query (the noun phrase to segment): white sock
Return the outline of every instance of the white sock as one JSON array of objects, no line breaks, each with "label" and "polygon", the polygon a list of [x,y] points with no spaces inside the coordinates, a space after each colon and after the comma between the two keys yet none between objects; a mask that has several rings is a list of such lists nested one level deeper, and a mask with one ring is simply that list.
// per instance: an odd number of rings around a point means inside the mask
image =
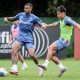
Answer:
[{"label": "white sock", "polygon": [[29,66],[25,63],[27,62],[22,63],[23,66],[27,66],[27,67]]},{"label": "white sock", "polygon": [[21,64],[23,65],[27,64],[25,63],[25,62]]},{"label": "white sock", "polygon": [[47,68],[48,66],[49,62],[46,58],[46,60],[44,64]]},{"label": "white sock", "polygon": [[62,63],[59,63],[58,65],[59,69],[64,69],[64,65],[63,67]]},{"label": "white sock", "polygon": [[17,72],[18,70],[17,69],[17,65],[13,65],[12,68],[13,66],[13,70]]}]

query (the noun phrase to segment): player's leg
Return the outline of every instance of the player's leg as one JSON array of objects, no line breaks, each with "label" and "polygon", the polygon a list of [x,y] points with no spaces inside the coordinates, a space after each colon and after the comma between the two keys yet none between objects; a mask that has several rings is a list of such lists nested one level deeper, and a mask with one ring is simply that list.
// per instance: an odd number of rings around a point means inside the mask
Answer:
[{"label": "player's leg", "polygon": [[58,57],[54,56],[53,55],[52,60],[57,66],[58,66],[60,70],[58,74],[58,77],[61,77],[64,72],[66,71],[66,67],[62,64]]},{"label": "player's leg", "polygon": [[45,70],[47,69],[48,65],[50,60],[52,59],[53,55],[55,55],[57,48],[57,46],[56,45],[52,43],[48,48],[48,51],[46,59],[44,64],[42,65],[38,65],[41,67]]},{"label": "player's leg", "polygon": [[50,60],[51,60],[56,64],[57,64],[60,70],[59,75],[58,74],[59,78],[63,73],[64,71],[65,73],[66,69],[62,64],[58,58],[58,57],[55,56],[57,49],[59,50],[63,50],[62,49],[67,47],[68,46],[64,46],[65,42],[61,40],[58,40],[56,41],[49,46],[48,51],[47,57],[45,63],[42,65],[39,66],[46,70],[48,66]]},{"label": "player's leg", "polygon": [[24,59],[21,54],[21,51],[19,51],[18,54],[18,59],[21,61],[22,65],[22,70],[25,70],[28,66],[24,60]]},{"label": "player's leg", "polygon": [[51,60],[57,65],[60,63],[60,60],[58,59],[59,58],[54,55]]},{"label": "player's leg", "polygon": [[28,53],[35,63],[37,66],[38,64],[38,59],[34,53],[35,53],[35,51],[33,43],[28,42],[30,43],[26,42],[25,42],[25,46],[28,52]]},{"label": "player's leg", "polygon": [[28,53],[33,60],[36,65],[38,69],[38,72],[39,76],[42,76],[42,67],[41,69],[38,65],[38,59],[36,55],[35,56],[35,52],[34,45],[31,43],[26,43],[26,47],[28,51]]},{"label": "player's leg", "polygon": [[12,52],[11,56],[12,62],[12,70],[10,70],[10,73],[13,74],[17,74],[18,72],[17,67],[18,55],[18,51],[22,46],[20,42],[18,41],[14,41],[12,45]]},{"label": "player's leg", "polygon": [[20,53],[19,51],[18,54],[18,58],[22,64],[24,63],[24,59]]},{"label": "player's leg", "polygon": [[[59,51],[60,51],[66,48],[70,45],[70,42],[68,40],[60,39],[57,41],[53,43],[57,46],[58,50]],[[53,54],[52,61],[56,64],[57,64],[60,70],[58,76],[59,77],[61,77],[64,72],[66,71],[66,67],[64,66],[63,65],[58,58],[59,57],[57,57],[54,55]]]},{"label": "player's leg", "polygon": [[29,48],[28,51],[28,53],[33,60],[36,65],[38,65],[38,59],[34,53],[34,48]]},{"label": "player's leg", "polygon": [[42,76],[42,67],[41,69],[38,65],[38,59],[35,54],[34,52],[34,48],[30,48],[29,47],[28,52],[30,56],[33,60],[34,62],[37,66],[39,76]]}]

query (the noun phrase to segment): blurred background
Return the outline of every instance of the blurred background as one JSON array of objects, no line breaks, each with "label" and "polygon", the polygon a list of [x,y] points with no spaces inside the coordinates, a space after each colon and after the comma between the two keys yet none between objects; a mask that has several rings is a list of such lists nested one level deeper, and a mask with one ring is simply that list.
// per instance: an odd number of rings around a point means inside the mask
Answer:
[{"label": "blurred background", "polygon": [[66,7],[67,11],[67,15],[74,17],[79,17],[80,13],[80,0],[6,0],[8,1],[4,0],[0,0],[0,17],[10,16],[14,15],[19,12],[22,11],[23,11],[23,6],[24,8],[25,3],[30,2],[32,3],[34,7],[33,12],[35,14],[38,16],[43,17],[56,17],[56,7],[57,7],[62,4],[63,5]]}]

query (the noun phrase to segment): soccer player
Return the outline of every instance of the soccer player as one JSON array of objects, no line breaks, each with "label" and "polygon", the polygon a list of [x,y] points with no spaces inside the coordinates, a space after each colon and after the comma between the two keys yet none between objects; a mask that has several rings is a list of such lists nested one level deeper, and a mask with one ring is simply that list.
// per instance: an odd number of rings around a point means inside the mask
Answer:
[{"label": "soccer player", "polygon": [[47,27],[55,27],[60,26],[60,38],[51,44],[48,48],[48,53],[44,64],[40,65],[39,66],[43,68],[45,70],[47,70],[48,65],[50,60],[54,62],[59,68],[60,70],[58,76],[59,77],[61,77],[64,72],[66,71],[66,67],[62,64],[58,58],[58,57],[55,56],[55,54],[63,49],[67,48],[70,44],[71,34],[72,36],[73,27],[78,27],[76,28],[80,29],[80,25],[70,18],[71,17],[66,16],[66,8],[62,5],[58,7],[57,10],[57,16],[59,19],[59,21],[57,22],[51,23],[53,24],[48,24]]},{"label": "soccer player", "polygon": [[28,4],[25,4],[24,8],[24,12],[18,13],[16,16],[12,17],[6,17],[4,18],[4,22],[8,23],[6,22],[11,21],[19,20],[19,34],[15,41],[13,42],[12,47],[12,60],[13,66],[12,64],[13,70],[10,71],[11,74],[17,75],[18,73],[17,65],[18,55],[17,53],[22,46],[24,45],[26,48],[28,52],[28,53],[35,63],[38,68],[39,75],[42,75],[42,67],[41,69],[38,65],[38,60],[35,54],[34,53],[35,49],[34,51],[33,38],[34,24],[36,23],[41,26],[41,28],[45,29],[46,28],[45,25],[40,18],[39,18],[33,14],[31,12],[33,7],[31,3],[26,3]]},{"label": "soccer player", "polygon": [[[19,23],[17,19],[15,22],[14,20],[12,27],[11,25],[10,34],[10,41],[8,42],[12,43],[17,37],[19,33]],[[24,60],[24,59],[21,54],[21,50],[19,51],[18,52],[18,57],[22,64],[22,70],[24,70],[28,67]],[[11,67],[11,69],[12,69],[12,68]]]}]

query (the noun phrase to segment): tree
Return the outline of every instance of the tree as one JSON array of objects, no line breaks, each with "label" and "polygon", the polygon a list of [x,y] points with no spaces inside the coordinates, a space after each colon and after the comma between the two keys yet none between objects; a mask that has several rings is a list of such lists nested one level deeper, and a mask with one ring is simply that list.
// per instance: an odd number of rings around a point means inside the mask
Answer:
[{"label": "tree", "polygon": [[66,0],[49,0],[48,2],[48,6],[47,10],[48,16],[53,16],[51,15],[56,16],[56,10],[57,6],[62,4],[65,3]]}]

